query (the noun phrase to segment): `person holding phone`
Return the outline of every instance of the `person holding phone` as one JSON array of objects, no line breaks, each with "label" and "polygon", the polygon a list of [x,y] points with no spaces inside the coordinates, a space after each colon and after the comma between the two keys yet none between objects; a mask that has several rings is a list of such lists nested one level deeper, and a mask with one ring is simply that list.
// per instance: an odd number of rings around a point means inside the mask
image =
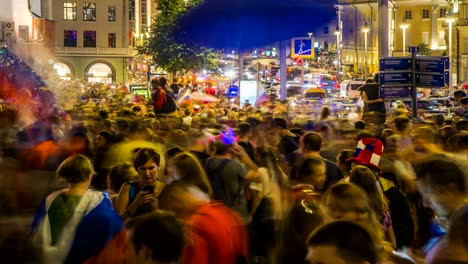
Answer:
[{"label": "person holding phone", "polygon": [[139,175],[139,180],[135,182],[128,182],[124,184],[120,190],[117,198],[116,207],[117,212],[125,219],[141,215],[155,211],[158,207],[158,202],[157,197],[164,187],[164,184],[158,180],[158,173],[160,162],[160,155],[152,148],[137,149],[134,159],[133,164]]}]

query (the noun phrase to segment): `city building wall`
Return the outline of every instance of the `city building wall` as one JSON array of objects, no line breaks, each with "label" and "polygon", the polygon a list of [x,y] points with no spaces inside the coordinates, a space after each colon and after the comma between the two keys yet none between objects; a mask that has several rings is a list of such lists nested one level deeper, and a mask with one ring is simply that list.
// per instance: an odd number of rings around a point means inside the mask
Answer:
[{"label": "city building wall", "polygon": [[[404,0],[388,1],[389,15],[389,52],[393,56],[411,55],[407,52],[408,46],[417,46],[423,43],[429,47],[431,56],[448,55],[448,25],[444,10],[449,10],[449,1],[441,0],[420,0],[416,1]],[[338,0],[337,8],[341,13],[342,37],[342,61],[345,72],[362,73],[364,69],[364,59],[365,55],[364,34],[362,30],[366,25],[369,29],[368,36],[367,50],[368,72],[370,73],[378,71],[378,34],[384,33],[378,31],[378,1],[348,0]],[[458,83],[468,80],[468,1],[459,1],[459,12],[453,15],[456,19],[453,24],[452,35],[452,71],[456,74]],[[403,30],[400,26],[405,22],[408,26],[405,35],[405,47],[403,47]]]},{"label": "city building wall", "polygon": [[[76,0],[76,18],[75,20],[68,20],[64,19],[64,3],[69,1],[55,1],[52,10],[52,20],[56,21],[55,28],[55,41],[54,50],[57,61],[69,66],[72,79],[88,80],[88,77],[93,76],[93,73],[88,71],[91,66],[96,63],[103,63],[109,66],[112,71],[112,82],[122,83],[127,82],[128,75],[125,70],[127,67],[127,59],[135,54],[135,50],[130,45],[128,18],[128,0],[118,0],[98,1],[92,2],[88,0],[82,1]],[[96,3],[96,8],[95,21],[84,21],[83,6],[84,3]],[[84,31],[96,31],[96,40],[95,47],[85,47],[84,40]],[[66,46],[64,38],[66,30],[76,30],[76,47]],[[109,7],[115,7],[115,21],[108,21]],[[110,32],[115,34],[115,47],[110,46],[109,37]]]}]

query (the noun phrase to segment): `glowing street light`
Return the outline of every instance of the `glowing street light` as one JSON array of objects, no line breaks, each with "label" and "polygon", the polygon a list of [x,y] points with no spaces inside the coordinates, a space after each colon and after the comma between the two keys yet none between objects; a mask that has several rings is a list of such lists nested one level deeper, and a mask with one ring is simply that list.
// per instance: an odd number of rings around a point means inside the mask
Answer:
[{"label": "glowing street light", "polygon": [[400,24],[400,28],[403,30],[403,35],[402,40],[403,40],[402,44],[403,56],[407,55],[406,54],[406,30],[408,27],[409,26],[407,22],[406,23],[406,18],[403,18],[403,21],[401,25]]},{"label": "glowing street light", "polygon": [[370,29],[368,28],[367,23],[367,21],[362,29],[363,34],[364,32],[364,50],[365,48],[364,55],[365,64],[364,71],[364,77],[366,81],[367,79],[367,66],[368,68],[367,61],[367,35]]},{"label": "glowing street light", "polygon": [[453,93],[452,74],[452,26],[455,21],[455,18],[451,9],[449,9],[447,13],[447,17],[445,21],[447,22],[449,27],[448,28],[449,33],[448,37],[449,43],[448,47],[449,53],[448,52],[449,62],[449,90],[451,94]]},{"label": "glowing street light", "polygon": [[337,69],[340,74],[341,70],[341,47],[340,38],[341,32],[339,27],[337,24],[335,32],[336,38],[336,45],[337,51],[336,49],[337,55]]}]

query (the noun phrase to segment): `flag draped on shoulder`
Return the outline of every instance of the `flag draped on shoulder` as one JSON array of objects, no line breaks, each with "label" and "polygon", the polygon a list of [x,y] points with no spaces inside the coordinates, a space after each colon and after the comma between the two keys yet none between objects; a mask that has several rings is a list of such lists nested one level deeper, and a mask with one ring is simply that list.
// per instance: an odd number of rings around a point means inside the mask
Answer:
[{"label": "flag draped on shoulder", "polygon": [[52,245],[52,239],[50,223],[48,215],[48,210],[53,202],[64,190],[50,194],[43,203],[35,217],[33,224],[33,241],[43,249],[45,263],[124,263],[126,251],[126,232],[123,221],[120,217],[113,209],[107,194],[102,192],[88,191],[84,194],[76,208],[71,218],[66,224],[57,242]]}]

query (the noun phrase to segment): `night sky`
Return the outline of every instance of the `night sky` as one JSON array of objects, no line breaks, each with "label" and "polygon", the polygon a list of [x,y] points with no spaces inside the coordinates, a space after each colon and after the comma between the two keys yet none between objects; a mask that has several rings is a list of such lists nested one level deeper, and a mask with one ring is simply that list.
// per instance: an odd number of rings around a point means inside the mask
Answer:
[{"label": "night sky", "polygon": [[326,0],[207,0],[204,4],[192,11],[189,15],[182,19],[182,27],[190,39],[209,47],[222,48],[244,49],[267,44],[277,41],[289,39],[294,37],[307,36],[307,32],[312,32],[322,28],[327,23],[335,18],[334,1]]}]

